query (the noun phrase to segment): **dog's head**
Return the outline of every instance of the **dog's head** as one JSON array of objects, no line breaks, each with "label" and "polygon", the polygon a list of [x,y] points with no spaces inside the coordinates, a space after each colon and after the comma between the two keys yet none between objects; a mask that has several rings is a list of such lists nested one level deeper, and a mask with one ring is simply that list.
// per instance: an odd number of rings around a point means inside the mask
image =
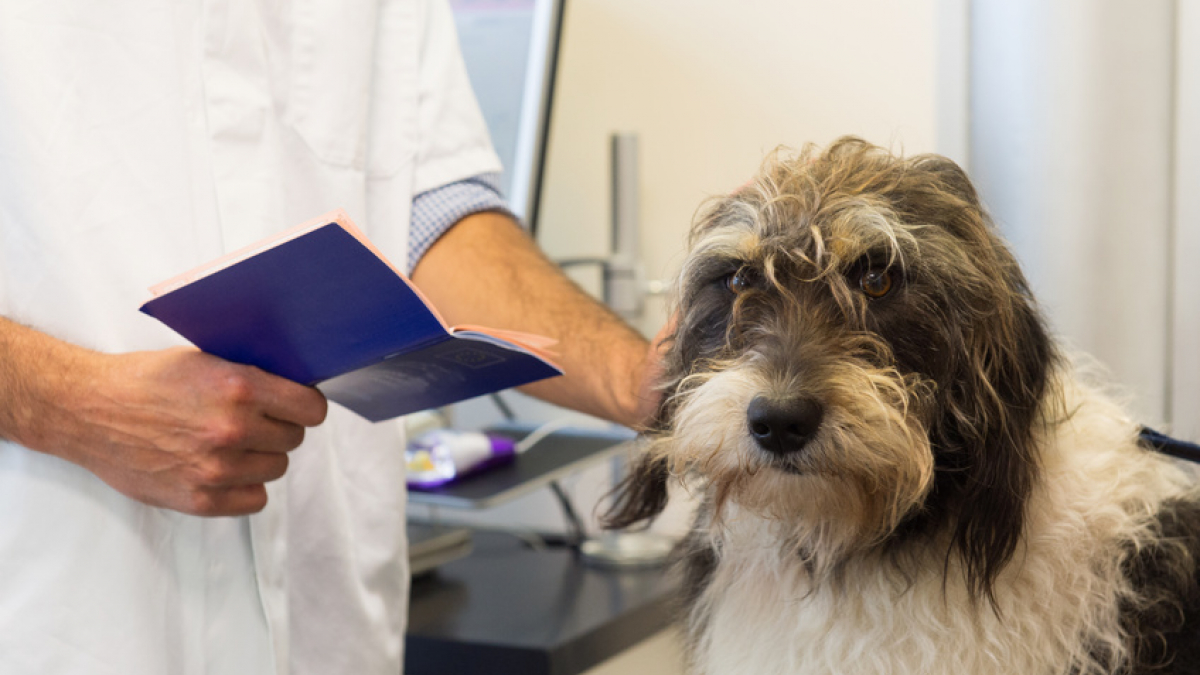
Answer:
[{"label": "dog's head", "polygon": [[730,508],[749,511],[782,524],[797,551],[819,566],[834,566],[852,556],[886,550],[917,537],[947,542],[949,553],[957,553],[975,590],[984,594],[1017,545],[1037,461],[1032,438],[1055,353],[1017,263],[993,229],[966,174],[954,163],[937,155],[900,158],[858,139],[842,139],[824,151],[772,157],[751,184],[712,202],[699,214],[676,293],[677,327],[666,360],[666,394],[644,456],[609,515],[610,525],[624,526],[653,517],[664,506],[668,476],[697,475],[706,486],[714,528]]}]

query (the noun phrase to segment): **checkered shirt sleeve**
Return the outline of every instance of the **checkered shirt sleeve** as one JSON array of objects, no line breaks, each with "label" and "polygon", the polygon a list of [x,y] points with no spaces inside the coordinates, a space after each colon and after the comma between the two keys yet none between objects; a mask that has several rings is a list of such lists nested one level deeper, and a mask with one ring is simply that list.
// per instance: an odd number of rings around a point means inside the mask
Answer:
[{"label": "checkered shirt sleeve", "polygon": [[412,270],[420,259],[437,240],[457,222],[468,215],[485,211],[498,211],[516,218],[509,209],[500,192],[500,173],[488,172],[420,193],[413,198],[410,229],[408,259],[408,271]]}]

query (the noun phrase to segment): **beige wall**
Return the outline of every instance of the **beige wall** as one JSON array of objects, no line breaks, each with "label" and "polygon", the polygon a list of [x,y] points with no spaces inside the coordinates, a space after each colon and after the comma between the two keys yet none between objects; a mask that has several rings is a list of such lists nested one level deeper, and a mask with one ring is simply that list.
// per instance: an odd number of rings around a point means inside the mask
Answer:
[{"label": "beige wall", "polygon": [[1200,160],[1196,120],[1200,104],[1199,3],[1167,0],[974,0],[971,4],[971,156],[974,181],[1017,254],[1052,328],[1071,347],[1098,359],[1128,402],[1135,420],[1194,439],[1200,431],[1200,365],[1195,339],[1200,327],[1200,298],[1190,272],[1200,248],[1200,203],[1195,196]]},{"label": "beige wall", "polygon": [[[614,131],[636,132],[640,137],[642,248],[649,277],[664,278],[676,269],[692,214],[706,196],[732,189],[748,179],[765,153],[778,145],[799,146],[807,142],[825,143],[842,134],[854,134],[910,152],[937,150],[938,8],[948,0],[746,0],[568,0],[540,233],[541,244],[555,257],[596,256],[607,251],[609,210],[608,137]],[[642,328],[652,331],[662,320],[662,304],[654,302]]]},{"label": "beige wall", "polygon": [[1171,241],[1174,252],[1172,305],[1173,333],[1171,339],[1172,359],[1168,413],[1173,433],[1192,440],[1200,440],[1200,338],[1200,292],[1193,280],[1192,268],[1200,256],[1200,192],[1196,188],[1200,183],[1200,38],[1200,3],[1188,2],[1178,4],[1176,45],[1179,51],[1176,70],[1175,111],[1176,134],[1174,178],[1174,234]]}]

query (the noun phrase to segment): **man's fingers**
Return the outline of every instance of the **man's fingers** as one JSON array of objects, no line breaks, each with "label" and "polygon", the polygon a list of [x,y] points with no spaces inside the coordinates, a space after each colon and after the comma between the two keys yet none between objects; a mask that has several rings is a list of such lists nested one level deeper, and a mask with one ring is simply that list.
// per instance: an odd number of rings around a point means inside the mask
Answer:
[{"label": "man's fingers", "polygon": [[267,495],[265,484],[283,477],[287,470],[289,459],[287,453],[243,451],[221,462],[211,462],[201,469],[182,510],[194,515],[209,516],[243,515],[260,511],[267,505]]},{"label": "man's fingers", "polygon": [[262,452],[255,450],[232,450],[232,452],[208,456],[196,467],[194,483],[201,488],[231,488],[235,486],[265,483],[280,479],[288,470],[288,453]]},{"label": "man's fingers", "polygon": [[286,472],[289,462],[288,455],[283,452],[245,450],[243,449],[211,454],[200,458],[192,468],[190,484],[197,490],[216,490],[227,488],[266,483],[281,478]]},{"label": "man's fingers", "polygon": [[226,445],[230,448],[268,453],[286,453],[298,447],[305,437],[305,427],[295,423],[281,421],[277,419],[268,417],[261,417],[253,420],[242,432],[235,442]]},{"label": "man's fingers", "polygon": [[267,492],[263,484],[223,488],[202,488],[193,490],[184,504],[176,508],[181,511],[194,515],[208,517],[231,516],[245,515],[261,511],[267,505]]},{"label": "man's fingers", "polygon": [[316,427],[324,421],[327,414],[328,404],[323,394],[314,387],[305,386],[256,370],[255,385],[259,388],[263,414],[271,418],[305,427]]},{"label": "man's fingers", "polygon": [[210,437],[214,447],[257,450],[263,452],[287,452],[298,446],[303,440],[305,428],[320,425],[326,417],[328,405],[324,395],[314,387],[304,386],[249,366],[234,366],[233,374],[223,379],[217,389],[218,398],[224,402],[220,409],[231,415],[224,417],[224,423],[210,428]]},{"label": "man's fingers", "polygon": [[273,481],[283,477],[287,470],[289,463],[289,456],[284,453],[274,453],[260,452],[251,450],[246,452],[242,460],[243,471],[239,472],[236,479],[230,484],[235,486],[261,484]]}]

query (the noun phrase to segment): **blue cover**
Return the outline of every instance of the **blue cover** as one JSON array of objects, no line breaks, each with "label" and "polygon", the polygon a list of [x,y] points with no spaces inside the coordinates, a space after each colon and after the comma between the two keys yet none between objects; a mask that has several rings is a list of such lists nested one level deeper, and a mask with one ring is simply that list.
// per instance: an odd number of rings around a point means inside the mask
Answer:
[{"label": "blue cover", "polygon": [[[375,374],[340,378],[325,391],[329,397],[376,421],[561,374],[556,367],[514,345],[477,344],[475,362],[464,354],[457,363],[439,348],[428,354],[412,354],[439,344],[472,341],[449,333],[405,279],[334,221],[144,303],[141,311],[162,321],[201,349],[231,361],[252,365],[303,384],[314,385],[347,373],[374,366]],[[409,363],[428,365],[424,373],[443,372],[439,378],[400,377],[402,358],[387,366],[376,365],[404,353]],[[379,369],[393,372],[385,378],[378,375]]]},{"label": "blue cover", "polygon": [[507,348],[488,339],[475,339],[473,333],[457,334],[447,340],[434,343],[416,351],[403,353],[322,383],[319,388],[329,397],[372,421],[379,421],[418,410],[437,407],[561,374],[558,369],[532,355]]}]

